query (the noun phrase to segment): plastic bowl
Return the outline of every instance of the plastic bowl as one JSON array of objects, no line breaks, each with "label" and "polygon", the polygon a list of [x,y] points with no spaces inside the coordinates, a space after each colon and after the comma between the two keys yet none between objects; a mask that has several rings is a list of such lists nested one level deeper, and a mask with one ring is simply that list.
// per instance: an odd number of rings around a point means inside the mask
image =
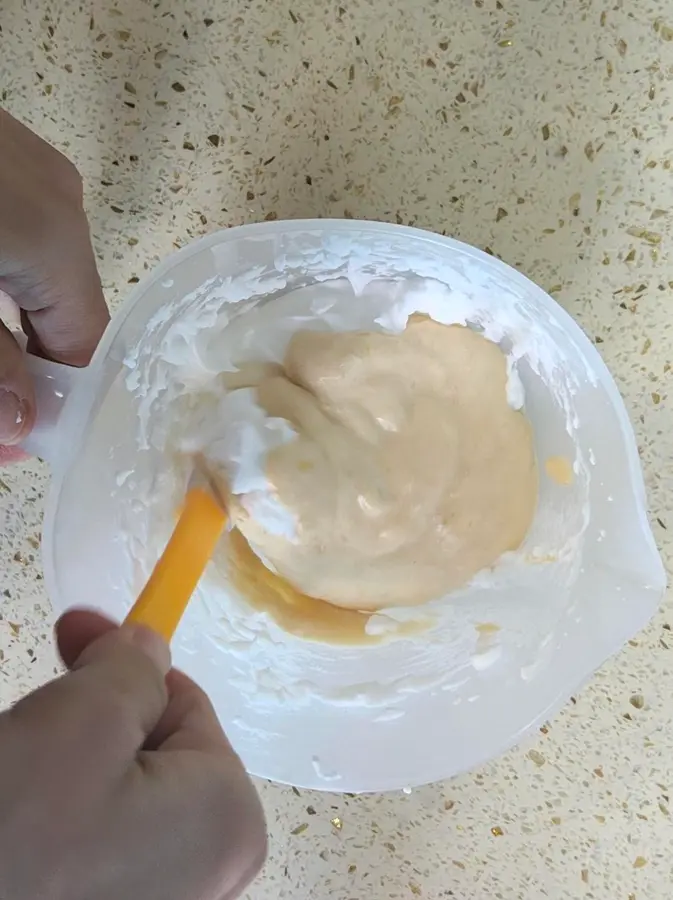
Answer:
[{"label": "plastic bowl", "polygon": [[[539,564],[530,579],[506,574],[497,590],[476,583],[448,599],[452,613],[429,650],[423,644],[400,641],[374,648],[300,647],[301,642],[253,639],[243,655],[234,648],[225,622],[216,623],[207,596],[194,598],[174,642],[174,662],[206,688],[232,741],[252,774],[307,787],[347,791],[396,789],[449,777],[499,754],[549,717],[573,690],[653,616],[665,587],[665,574],[647,521],[645,493],[634,436],[618,389],[594,347],[567,313],[537,286],[499,260],[453,240],[410,228],[366,222],[320,220],[264,223],[214,233],[175,253],[139,284],[113,320],[89,368],[77,371],[34,360],[40,418],[27,447],[50,461],[54,475],[42,537],[46,586],[56,610],[94,604],[121,620],[140,586],[143,573],[131,571],[119,536],[120,522],[130,514],[119,487],[127,472],[163,462],[140,459],[133,439],[137,414],[123,377],[124,360],[141,339],[149,319],[168,304],[179,304],[212,277],[222,285],[252,269],[266,274],[268,284],[288,288],[359,265],[379,267],[399,277],[413,273],[460,286],[460,296],[486,308],[514,310],[553,337],[557,375],[568,379],[567,404],[551,403],[538,375],[521,360],[527,412],[534,425],[538,458],[561,452],[584,462],[583,474],[566,494],[542,475],[540,509],[529,543],[532,554],[552,545],[545,509],[563,518],[582,539],[545,579]],[[264,688],[265,674],[281,666],[297,690],[274,697]],[[479,653],[479,622],[498,622],[498,653]],[[298,690],[308,676],[320,690]]]}]

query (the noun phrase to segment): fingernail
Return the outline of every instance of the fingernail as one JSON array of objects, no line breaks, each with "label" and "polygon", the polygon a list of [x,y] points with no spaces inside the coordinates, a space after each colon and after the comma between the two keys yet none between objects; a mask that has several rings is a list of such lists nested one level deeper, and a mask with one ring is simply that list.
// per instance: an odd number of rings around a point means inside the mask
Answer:
[{"label": "fingernail", "polygon": [[169,646],[163,638],[145,625],[127,624],[121,627],[120,632],[127,641],[142,650],[157,666],[162,672],[167,673],[171,667],[171,655]]},{"label": "fingernail", "polygon": [[23,435],[29,411],[28,401],[19,398],[14,392],[5,388],[0,388],[0,444],[9,445],[19,442]]}]

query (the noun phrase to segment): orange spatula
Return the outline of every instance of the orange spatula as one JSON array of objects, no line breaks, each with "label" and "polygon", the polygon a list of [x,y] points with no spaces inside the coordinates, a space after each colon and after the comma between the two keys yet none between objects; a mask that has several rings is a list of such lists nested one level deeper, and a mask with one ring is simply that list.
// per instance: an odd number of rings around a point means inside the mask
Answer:
[{"label": "orange spatula", "polygon": [[189,601],[226,525],[227,515],[224,505],[214,486],[209,482],[207,486],[193,484],[189,489],[176,526],[146,585],[126,618],[126,622],[145,625],[170,642]]}]

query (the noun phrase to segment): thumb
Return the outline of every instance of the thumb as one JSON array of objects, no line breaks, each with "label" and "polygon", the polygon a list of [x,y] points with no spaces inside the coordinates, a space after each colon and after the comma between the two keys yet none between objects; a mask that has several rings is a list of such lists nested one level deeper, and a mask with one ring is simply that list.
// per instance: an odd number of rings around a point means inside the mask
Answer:
[{"label": "thumb", "polygon": [[144,625],[124,624],[120,627],[106,628],[107,622],[103,617],[96,617],[102,620],[103,628],[102,633],[86,644],[70,667],[72,671],[100,666],[108,662],[121,662],[123,656],[125,662],[130,663],[133,656],[136,666],[142,660],[144,667],[150,661],[163,679],[171,668],[171,658],[169,646],[163,638]]},{"label": "thumb", "polygon": [[35,403],[32,382],[23,362],[23,354],[13,335],[4,324],[0,321],[0,445],[10,446],[18,443],[25,438],[32,428],[35,416]]},{"label": "thumb", "polygon": [[143,626],[124,626],[108,631],[86,647],[73,664],[69,673],[20,701],[12,711],[16,721],[39,728],[41,734],[49,734],[50,747],[58,759],[59,753],[69,754],[74,746],[79,747],[84,756],[93,756],[112,765],[125,766],[139,751],[163,714],[167,703],[166,674],[170,667],[170,652],[163,640]]},{"label": "thumb", "polygon": [[120,733],[127,735],[129,749],[139,749],[158,722],[166,707],[167,693],[165,678],[171,667],[170,650],[164,640],[144,625],[123,625],[119,628],[109,631],[88,645],[79,656],[72,667],[73,688],[85,683],[87,693],[93,692],[98,698],[97,716],[101,723],[115,722]]}]

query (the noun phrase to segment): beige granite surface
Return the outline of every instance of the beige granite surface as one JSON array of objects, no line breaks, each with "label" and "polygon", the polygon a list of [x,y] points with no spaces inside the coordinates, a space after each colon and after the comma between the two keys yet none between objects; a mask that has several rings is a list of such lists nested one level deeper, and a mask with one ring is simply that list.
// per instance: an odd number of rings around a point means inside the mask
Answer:
[{"label": "beige granite surface", "polygon": [[[623,392],[635,425],[648,486],[655,537],[670,571],[673,528],[673,271],[670,248],[673,241],[673,9],[667,0],[217,0],[0,0],[0,98],[5,106],[70,155],[82,169],[104,287],[114,307],[138,278],[175,247],[216,228],[273,217],[344,216],[416,224],[486,247],[550,290],[596,342]],[[271,859],[248,899],[291,898],[391,900],[395,898],[661,900],[673,895],[673,610],[669,599],[653,623],[602,670],[533,741],[473,773],[405,795],[346,797],[260,784],[271,830]],[[0,472],[0,703],[5,705],[55,672],[49,604],[41,584],[38,543],[47,472],[37,462]]]}]

